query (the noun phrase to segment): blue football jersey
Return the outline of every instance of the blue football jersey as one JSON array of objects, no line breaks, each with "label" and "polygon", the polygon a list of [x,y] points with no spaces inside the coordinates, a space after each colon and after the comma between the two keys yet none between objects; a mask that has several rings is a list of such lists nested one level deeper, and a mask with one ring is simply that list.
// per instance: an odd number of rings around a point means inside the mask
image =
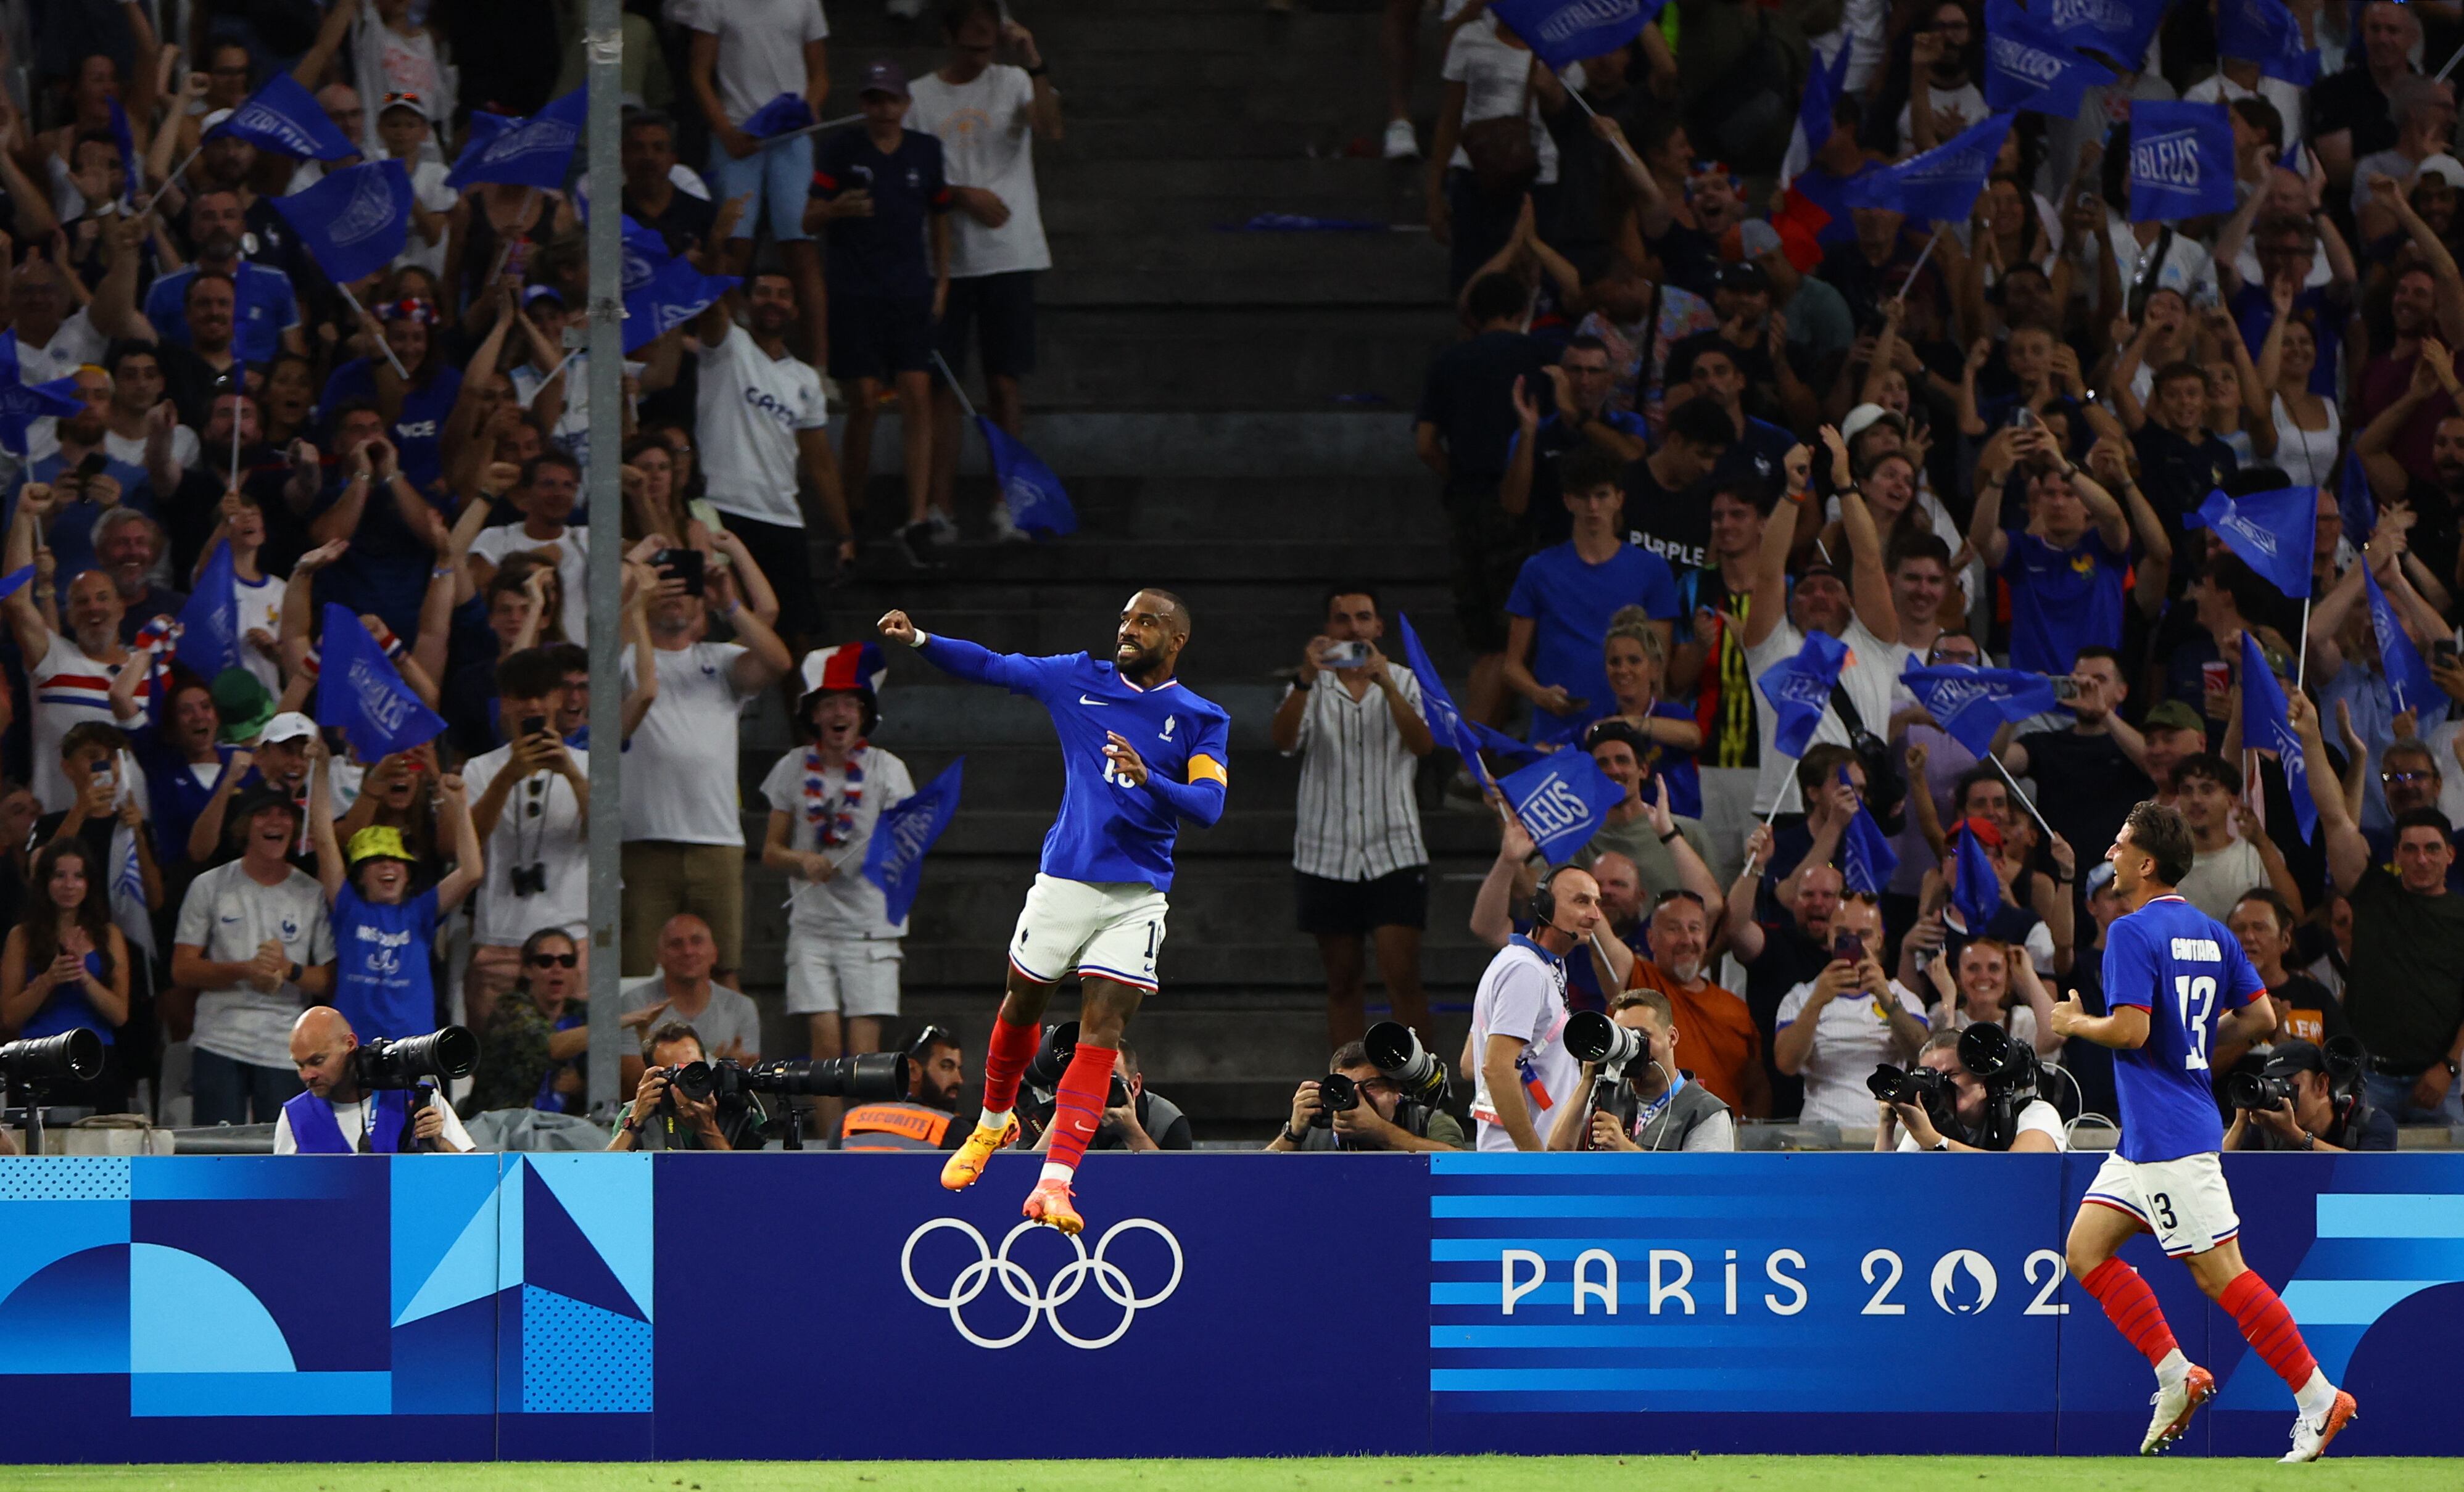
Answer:
[{"label": "blue football jersey", "polygon": [[2230,931],[2178,895],[2165,895],[2112,923],[2101,971],[2108,1008],[2131,1004],[2148,1010],[2148,1035],[2144,1046],[2114,1051],[2122,1133],[2118,1152],[2125,1161],[2158,1161],[2220,1151],[2224,1132],[2213,1092],[2211,1055],[2217,1021],[2265,991],[2259,976]]},{"label": "blue football jersey", "polygon": [[[1174,680],[1147,690],[1120,678],[1113,665],[1080,653],[1043,657],[994,653],[971,644],[934,635],[920,649],[929,661],[957,675],[1001,685],[1045,706],[1059,739],[1065,762],[1065,792],[1060,811],[1044,843],[1040,867],[1046,875],[1088,883],[1141,883],[1168,892],[1174,874],[1173,852],[1181,812],[1165,795],[1177,788],[1201,823],[1213,823],[1227,785],[1228,714]],[[1111,732],[1124,736],[1149,768],[1150,783],[1136,787],[1115,775],[1105,751]]]}]

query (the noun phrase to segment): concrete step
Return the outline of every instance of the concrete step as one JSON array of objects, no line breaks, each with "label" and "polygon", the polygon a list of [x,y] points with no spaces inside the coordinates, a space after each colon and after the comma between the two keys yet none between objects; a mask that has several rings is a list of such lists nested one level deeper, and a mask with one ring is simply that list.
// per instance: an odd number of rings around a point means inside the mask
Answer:
[{"label": "concrete step", "polygon": [[[1416,406],[1431,360],[1453,339],[1456,318],[1433,294],[1421,302],[1403,296],[1382,304],[1337,307],[1216,303],[1169,306],[1055,304],[1040,313],[1038,368],[1024,388],[1035,419],[1056,409],[1321,409],[1344,406],[1406,413]],[[1443,282],[1414,271],[1410,274],[1432,293]],[[1253,494],[1259,499],[1276,499],[1272,490]]]},{"label": "concrete step", "polygon": [[[1065,237],[1055,246],[1056,267],[1039,281],[1039,302],[1055,307],[1182,306],[1379,306],[1442,309],[1442,299],[1430,293],[1443,283],[1444,254],[1424,233],[1220,233],[1201,230],[1128,236]],[[1234,208],[1223,221],[1245,217],[1247,211]]]},{"label": "concrete step", "polygon": [[[1022,437],[1067,484],[1074,475],[1127,475],[1155,479],[1190,476],[1265,478],[1427,474],[1415,456],[1409,410],[1292,410],[1269,409],[1082,411],[1029,414]],[[891,476],[901,471],[900,421],[889,413],[875,424],[873,472]],[[979,475],[988,470],[980,440],[969,439],[960,453],[959,472]]]}]

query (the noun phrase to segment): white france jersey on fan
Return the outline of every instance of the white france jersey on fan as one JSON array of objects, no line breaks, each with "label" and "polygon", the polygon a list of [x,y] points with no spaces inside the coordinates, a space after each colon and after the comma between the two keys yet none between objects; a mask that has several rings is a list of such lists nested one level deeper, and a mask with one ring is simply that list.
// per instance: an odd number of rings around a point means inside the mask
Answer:
[{"label": "white france jersey on fan", "polygon": [[731,325],[722,339],[700,351],[695,435],[708,498],[719,512],[776,525],[802,529],[805,522],[798,498],[797,431],[825,429],[827,417],[820,373],[789,353],[773,360],[743,328]]}]

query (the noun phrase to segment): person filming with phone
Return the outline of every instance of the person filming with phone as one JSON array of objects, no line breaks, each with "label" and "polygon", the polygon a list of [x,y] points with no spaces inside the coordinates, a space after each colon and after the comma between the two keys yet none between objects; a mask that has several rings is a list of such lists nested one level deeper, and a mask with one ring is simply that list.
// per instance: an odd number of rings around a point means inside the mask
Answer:
[{"label": "person filming with phone", "polygon": [[1860,1127],[1870,1124],[1875,1111],[1865,1080],[1881,1063],[1903,1064],[1914,1056],[1928,1034],[1922,1001],[1903,985],[1888,977],[1879,960],[1883,938],[1879,904],[1867,894],[1844,893],[1830,920],[1833,957],[1815,979],[1793,988],[1778,1006],[1772,1051],[1780,1072],[1804,1078],[1803,1121]]}]

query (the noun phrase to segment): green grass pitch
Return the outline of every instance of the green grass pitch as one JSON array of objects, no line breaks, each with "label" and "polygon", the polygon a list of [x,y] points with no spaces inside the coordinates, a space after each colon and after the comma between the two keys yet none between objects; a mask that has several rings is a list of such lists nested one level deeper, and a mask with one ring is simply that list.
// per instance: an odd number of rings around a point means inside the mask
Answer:
[{"label": "green grass pitch", "polygon": [[2254,1492],[2299,1483],[2307,1492],[2417,1492],[2457,1484],[2457,1463],[2427,1459],[2330,1459],[2307,1467],[2283,1467],[2259,1459],[1823,1457],[1578,1458],[1417,1457],[1344,1459],[1055,1461],[188,1465],[150,1467],[8,1467],[0,1481],[11,1492],[1160,1492],[1187,1487],[1215,1492]]}]

